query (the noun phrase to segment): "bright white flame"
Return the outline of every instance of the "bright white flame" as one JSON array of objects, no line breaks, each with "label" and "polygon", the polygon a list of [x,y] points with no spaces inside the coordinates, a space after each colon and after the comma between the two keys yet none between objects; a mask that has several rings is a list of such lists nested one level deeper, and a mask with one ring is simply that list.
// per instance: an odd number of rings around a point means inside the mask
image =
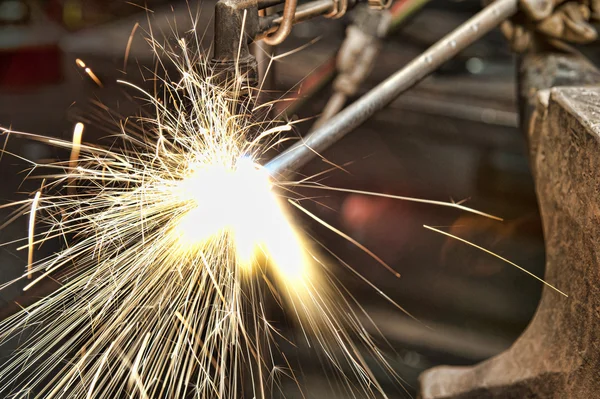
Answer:
[{"label": "bright white flame", "polygon": [[179,190],[184,199],[191,202],[193,207],[178,223],[176,229],[182,243],[187,246],[200,244],[226,230],[233,234],[239,266],[249,268],[260,251],[277,270],[279,277],[291,282],[306,277],[309,263],[307,254],[299,234],[295,231],[282,202],[273,191],[268,174],[247,158],[240,158],[233,169],[218,165],[201,166],[179,184]]}]

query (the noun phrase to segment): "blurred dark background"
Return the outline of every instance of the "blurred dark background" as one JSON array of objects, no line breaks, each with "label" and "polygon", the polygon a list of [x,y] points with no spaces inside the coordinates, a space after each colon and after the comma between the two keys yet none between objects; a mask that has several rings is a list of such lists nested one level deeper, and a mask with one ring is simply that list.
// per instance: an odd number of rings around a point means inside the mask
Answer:
[{"label": "blurred dark background", "polygon": [[[311,211],[366,245],[403,275],[397,279],[349,242],[299,216],[306,229],[422,322],[412,321],[340,266],[339,277],[371,315],[393,348],[382,346],[410,392],[415,392],[419,372],[439,364],[473,364],[508,348],[529,322],[542,292],[540,283],[513,267],[475,249],[423,228],[423,224],[438,226],[489,249],[542,276],[544,261],[543,237],[526,154],[526,144],[518,126],[515,80],[515,59],[497,30],[476,44],[325,153],[328,160],[345,165],[345,171],[330,172],[323,181],[330,186],[446,201],[468,199],[467,205],[506,219],[501,223],[448,208],[352,194],[305,190],[301,194],[319,197],[318,203],[305,204]],[[183,1],[147,0],[144,7],[120,0],[52,0],[28,2],[0,0],[0,126],[47,136],[69,138],[75,122],[87,122],[83,141],[95,142],[109,133],[111,115],[96,104],[100,103],[125,116],[135,113],[139,105],[116,79],[124,79],[148,86],[154,59],[143,37],[151,23],[153,34],[168,36],[171,29],[184,33],[191,28],[189,6],[195,14],[198,4]],[[311,80],[321,79],[324,83],[308,101],[299,101],[289,108],[287,118],[303,119],[320,113],[332,89],[318,73],[326,70],[344,37],[346,20],[319,19],[298,25],[276,52],[283,53],[320,38],[307,48],[277,61],[273,70],[277,95],[304,95]],[[432,2],[387,39],[363,91],[382,80],[481,8],[479,0],[450,1],[438,0]],[[24,197],[36,188],[36,181],[23,181],[28,164],[5,152],[0,162],[2,204]],[[32,141],[2,136],[6,151],[34,161],[69,158],[67,154]],[[24,273],[27,253],[16,251],[16,245],[0,246],[0,282],[9,281]],[[52,286],[24,295],[18,283],[0,292],[0,317],[5,317],[44,294]],[[329,387],[318,365],[301,347],[295,351],[303,366],[303,383],[308,389],[308,397],[321,397],[319,389]],[[202,2],[198,35],[210,46],[213,1]],[[1,243],[26,236],[26,221],[23,217],[0,231]],[[313,174],[330,167],[322,161],[313,161],[302,173]],[[127,65],[123,61],[134,24],[141,24],[132,40]],[[296,125],[298,133],[307,133],[311,121]],[[101,85],[88,75],[77,58],[93,71]],[[42,251],[52,252],[57,249],[47,245]],[[1,348],[4,357],[11,348]],[[1,210],[6,218],[11,211]]]}]

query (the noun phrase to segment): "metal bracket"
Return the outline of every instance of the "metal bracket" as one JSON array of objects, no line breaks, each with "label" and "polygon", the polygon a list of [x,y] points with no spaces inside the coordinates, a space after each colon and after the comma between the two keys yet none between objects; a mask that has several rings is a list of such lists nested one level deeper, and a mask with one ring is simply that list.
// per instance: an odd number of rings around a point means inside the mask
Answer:
[{"label": "metal bracket", "polygon": [[259,32],[258,4],[257,0],[219,0],[215,7],[214,53],[212,63],[216,79],[228,88],[235,79],[241,79],[238,86],[242,88],[247,87],[254,87],[258,84],[257,65],[256,60],[249,50],[249,44]]}]

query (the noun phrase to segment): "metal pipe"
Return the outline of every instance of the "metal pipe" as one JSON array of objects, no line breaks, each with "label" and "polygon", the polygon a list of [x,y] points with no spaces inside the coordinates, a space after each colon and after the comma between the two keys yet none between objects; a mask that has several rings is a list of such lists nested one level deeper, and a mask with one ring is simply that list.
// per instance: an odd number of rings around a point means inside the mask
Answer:
[{"label": "metal pipe", "polygon": [[277,45],[281,43],[288,37],[291,32],[295,16],[297,5],[297,0],[286,0],[283,13],[283,17],[280,24],[278,28],[274,33],[270,34],[263,38],[263,41],[268,45],[273,46]]},{"label": "metal pipe", "polygon": [[[294,23],[298,23],[319,16],[324,15],[330,12],[334,9],[335,5],[334,1],[330,0],[318,0],[307,3],[302,6],[303,7],[298,7],[297,11],[294,17]],[[281,17],[277,17],[273,22],[275,24],[281,23]]]},{"label": "metal pipe", "polygon": [[[335,5],[332,0],[316,0],[298,6],[294,15],[293,25],[318,16],[328,14],[334,9]],[[280,25],[284,19],[282,14],[276,14],[259,19],[259,29],[261,33],[256,38],[257,40],[262,38],[267,34],[273,31],[276,27]]]},{"label": "metal pipe", "polygon": [[281,177],[302,167],[315,156],[342,138],[392,101],[402,93],[416,84],[458,53],[518,11],[518,0],[496,0],[452,32],[447,35],[414,60],[370,91],[331,119],[324,125],[316,130],[270,161],[265,166],[274,177]]},{"label": "metal pipe", "polygon": [[[263,104],[267,102],[269,97],[269,93],[275,89],[276,83],[275,81],[277,64],[269,62],[275,53],[275,46],[271,46],[260,40],[256,40],[252,45],[253,53],[257,63],[258,80],[260,89],[257,95],[257,104]],[[268,8],[264,10],[259,10],[259,18],[264,16],[273,14],[273,8]],[[270,108],[266,108],[266,113],[265,118],[271,112]]]}]

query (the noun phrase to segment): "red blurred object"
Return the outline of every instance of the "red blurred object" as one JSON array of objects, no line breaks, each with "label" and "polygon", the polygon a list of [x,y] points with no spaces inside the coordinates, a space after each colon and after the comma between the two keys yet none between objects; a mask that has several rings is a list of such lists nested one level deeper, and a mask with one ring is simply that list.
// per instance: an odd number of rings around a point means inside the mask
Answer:
[{"label": "red blurred object", "polygon": [[350,194],[343,201],[341,209],[341,221],[344,227],[344,231],[368,247],[379,256],[387,261],[394,261],[405,246],[409,242],[411,233],[406,225],[410,211],[410,205],[405,202],[387,198]]},{"label": "red blurred object", "polygon": [[36,87],[41,85],[52,84],[60,82],[62,78],[62,54],[60,48],[55,44],[45,44],[47,45],[32,46],[10,49],[0,49],[0,88],[15,88]]},{"label": "red blurred object", "polygon": [[55,22],[62,25],[63,23],[63,6],[59,0],[49,0],[45,3],[44,10],[46,16]]},{"label": "red blurred object", "polygon": [[[22,0],[0,0],[0,89],[13,88],[28,88],[57,83],[62,80],[62,72],[61,51],[58,44],[61,36],[61,30],[57,23],[48,18],[48,10],[43,8],[41,3]],[[55,1],[51,1],[44,6],[55,5]]]}]

